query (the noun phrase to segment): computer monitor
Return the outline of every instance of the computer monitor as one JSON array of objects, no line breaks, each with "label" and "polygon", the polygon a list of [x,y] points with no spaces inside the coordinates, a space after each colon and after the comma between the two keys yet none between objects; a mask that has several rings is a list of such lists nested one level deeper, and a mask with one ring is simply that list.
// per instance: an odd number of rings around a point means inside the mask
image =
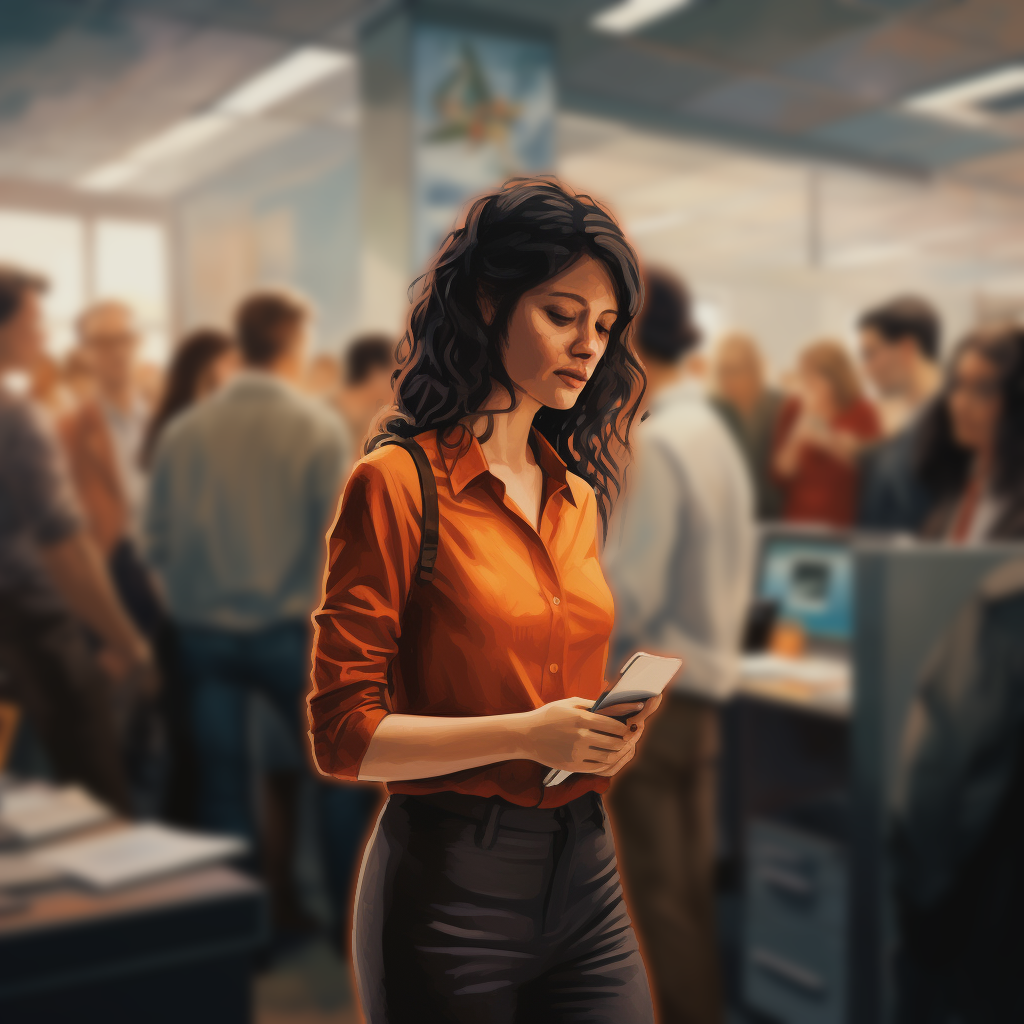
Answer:
[{"label": "computer monitor", "polygon": [[776,604],[779,619],[793,621],[802,627],[810,641],[819,641],[828,644],[848,644],[852,636],[853,599],[852,556],[848,541],[844,537],[826,534],[801,534],[794,532],[776,534],[768,533],[763,537],[757,591],[758,598]]}]

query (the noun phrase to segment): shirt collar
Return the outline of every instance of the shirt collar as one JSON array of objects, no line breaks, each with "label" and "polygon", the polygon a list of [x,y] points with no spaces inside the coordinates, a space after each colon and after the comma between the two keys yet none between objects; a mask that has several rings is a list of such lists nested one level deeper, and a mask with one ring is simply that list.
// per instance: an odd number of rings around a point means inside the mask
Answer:
[{"label": "shirt collar", "polygon": [[[463,441],[461,446],[449,447],[439,443],[439,447],[454,494],[458,495],[474,480],[483,474],[489,472],[489,465],[481,445],[477,437],[468,432],[469,442]],[[545,488],[550,487],[549,495],[562,491],[566,500],[575,507],[576,503],[568,482],[566,465],[548,441],[533,427],[531,433],[535,454],[545,476]]]},{"label": "shirt collar", "polygon": [[699,382],[685,377],[680,380],[671,384],[662,391],[652,398],[650,409],[652,413],[681,401],[702,401],[707,399],[707,393]]}]

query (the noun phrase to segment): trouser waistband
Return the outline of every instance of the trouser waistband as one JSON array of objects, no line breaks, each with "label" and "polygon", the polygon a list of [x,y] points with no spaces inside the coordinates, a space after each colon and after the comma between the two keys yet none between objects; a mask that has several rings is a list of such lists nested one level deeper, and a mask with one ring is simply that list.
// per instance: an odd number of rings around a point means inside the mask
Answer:
[{"label": "trouser waistband", "polygon": [[561,806],[545,808],[525,807],[511,803],[499,797],[484,797],[445,791],[432,794],[391,796],[391,800],[419,803],[453,816],[473,821],[478,824],[478,843],[485,848],[493,846],[499,827],[522,831],[542,833],[557,833],[563,831],[570,819],[577,825],[589,819],[599,828],[604,828],[604,812],[600,795],[592,792],[583,795]]}]

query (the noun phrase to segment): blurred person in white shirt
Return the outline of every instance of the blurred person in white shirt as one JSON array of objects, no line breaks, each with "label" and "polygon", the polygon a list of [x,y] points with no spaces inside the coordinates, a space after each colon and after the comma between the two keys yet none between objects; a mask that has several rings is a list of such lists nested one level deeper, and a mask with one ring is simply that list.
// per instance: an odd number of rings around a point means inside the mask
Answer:
[{"label": "blurred person in white shirt", "polygon": [[650,272],[635,341],[647,373],[650,414],[635,433],[635,462],[609,534],[603,562],[617,610],[609,665],[616,666],[635,649],[681,656],[685,666],[659,712],[648,724],[649,737],[609,792],[624,882],[663,1024],[721,1024],[723,1010],[717,951],[713,881],[719,728],[715,698],[728,692],[736,677],[739,646],[749,600],[754,552],[754,494],[742,455],[701,388],[687,378],[684,365],[699,339],[685,285],[668,274]]}]

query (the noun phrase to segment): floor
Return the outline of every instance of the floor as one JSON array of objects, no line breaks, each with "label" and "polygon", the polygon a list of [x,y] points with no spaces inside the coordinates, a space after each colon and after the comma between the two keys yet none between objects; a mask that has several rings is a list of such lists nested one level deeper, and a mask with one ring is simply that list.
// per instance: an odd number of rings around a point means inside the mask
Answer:
[{"label": "floor", "polygon": [[272,968],[257,976],[255,987],[255,1024],[359,1024],[360,1018],[354,1004],[349,966],[342,962],[328,941],[316,939],[277,958]]}]

